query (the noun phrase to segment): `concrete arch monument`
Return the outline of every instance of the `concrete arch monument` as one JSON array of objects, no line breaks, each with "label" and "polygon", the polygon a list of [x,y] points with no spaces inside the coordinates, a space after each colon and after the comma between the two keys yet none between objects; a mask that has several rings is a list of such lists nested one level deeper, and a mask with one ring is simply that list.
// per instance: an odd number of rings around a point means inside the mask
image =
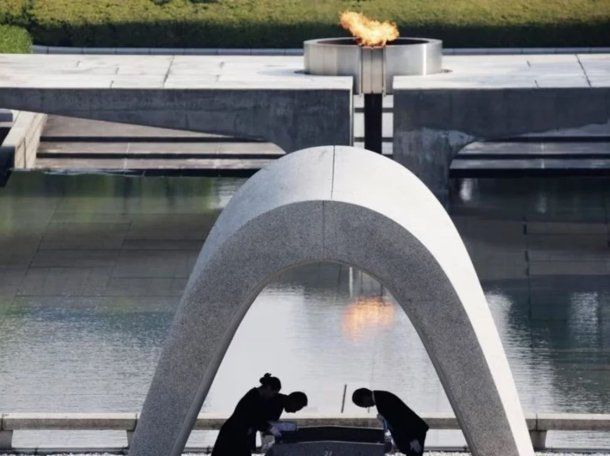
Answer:
[{"label": "concrete arch monument", "polygon": [[259,172],[243,185],[221,214],[205,243],[186,288],[153,379],[129,452],[131,456],[175,456],[181,453],[226,350],[249,307],[264,286],[277,274],[296,265],[320,261],[337,262],[352,265],[376,277],[392,294],[408,315],[419,334],[434,365],[474,455],[532,456],[533,452],[524,418],[507,360],[477,276],[461,238],[443,207],[423,183],[401,165],[372,152],[345,146],[325,146],[296,152],[282,158]]}]

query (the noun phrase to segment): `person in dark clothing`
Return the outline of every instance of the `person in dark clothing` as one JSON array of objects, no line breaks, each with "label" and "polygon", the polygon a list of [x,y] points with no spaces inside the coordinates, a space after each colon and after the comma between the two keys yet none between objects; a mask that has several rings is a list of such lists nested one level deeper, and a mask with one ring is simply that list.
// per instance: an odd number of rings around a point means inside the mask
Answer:
[{"label": "person in dark clothing", "polygon": [[390,432],[396,446],[400,451],[408,456],[419,456],[423,453],[426,435],[429,428],[426,422],[422,419],[412,410],[398,397],[392,393],[385,391],[378,390],[372,391],[365,388],[359,388],[353,394],[352,399],[355,405],[366,408],[376,406],[378,412]]},{"label": "person in dark clothing", "polygon": [[269,421],[278,421],[284,411],[288,413],[295,413],[302,409],[308,405],[308,398],[306,394],[302,392],[293,392],[288,395],[278,394],[266,402],[266,416]]},{"label": "person in dark clothing", "polygon": [[[302,392],[293,392],[288,395],[282,394],[278,394],[269,400],[265,402],[265,416],[269,423],[275,422],[279,420],[283,412],[291,413],[295,413],[299,411],[303,408],[308,405],[308,398],[306,394]],[[256,442],[256,436],[254,432],[251,437],[251,448],[255,448]],[[263,443],[263,447],[265,444],[265,438],[272,433],[263,431],[262,433]]]},{"label": "person in dark clothing", "polygon": [[212,456],[252,456],[251,436],[257,431],[268,431],[275,435],[279,433],[272,426],[267,418],[267,402],[277,396],[281,388],[281,381],[267,373],[260,380],[261,386],[252,389],[240,400],[231,416],[221,427],[212,452]]}]

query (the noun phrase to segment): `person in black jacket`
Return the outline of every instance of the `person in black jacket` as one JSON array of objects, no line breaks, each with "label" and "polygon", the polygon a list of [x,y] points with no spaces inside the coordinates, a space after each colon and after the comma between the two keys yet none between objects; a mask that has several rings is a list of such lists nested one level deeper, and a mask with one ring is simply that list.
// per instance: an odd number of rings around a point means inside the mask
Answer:
[{"label": "person in black jacket", "polygon": [[302,392],[293,392],[288,395],[282,394],[278,394],[266,402],[266,414],[268,421],[278,421],[284,411],[288,413],[295,413],[302,409],[308,405],[308,398],[306,394]]},{"label": "person in black jacket", "polygon": [[[302,392],[293,392],[288,395],[282,394],[278,394],[269,400],[265,402],[265,416],[268,421],[272,423],[279,420],[283,412],[292,413],[296,413],[308,405],[308,398],[306,394]],[[263,445],[265,447],[266,437],[272,433],[263,431],[262,433]],[[255,448],[256,440],[256,436],[254,433],[251,437],[251,448]]]},{"label": "person in black jacket", "polygon": [[378,413],[384,421],[384,423],[389,430],[396,446],[400,451],[408,456],[419,456],[423,453],[426,435],[429,428],[426,422],[422,419],[412,410],[398,397],[392,393],[385,391],[378,390],[372,391],[365,388],[359,388],[353,394],[352,399],[355,405],[366,408],[376,406]]},{"label": "person in black jacket", "polygon": [[212,456],[252,456],[252,436],[258,431],[266,431],[276,435],[280,435],[272,426],[267,418],[267,402],[277,396],[281,388],[281,381],[267,373],[260,380],[260,386],[252,389],[240,400],[231,416],[221,427],[212,452]]}]

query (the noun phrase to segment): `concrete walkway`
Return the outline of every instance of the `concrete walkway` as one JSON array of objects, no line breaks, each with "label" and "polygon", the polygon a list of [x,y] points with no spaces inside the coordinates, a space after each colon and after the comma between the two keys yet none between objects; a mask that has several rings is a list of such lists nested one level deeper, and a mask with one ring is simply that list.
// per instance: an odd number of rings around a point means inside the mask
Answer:
[{"label": "concrete walkway", "polygon": [[302,56],[232,56],[128,55],[78,55],[0,54],[0,88],[109,88],[170,89],[246,89],[250,88],[301,89],[341,89],[351,85],[346,77],[316,77],[302,73]]},{"label": "concrete walkway", "polygon": [[413,77],[396,77],[394,85],[394,89],[451,89],[455,88],[466,89],[513,88],[557,88],[610,87],[610,54],[543,54],[539,55],[510,55],[444,56],[443,67],[449,72],[432,75]]},{"label": "concrete walkway", "polygon": [[[309,89],[332,88],[345,88],[347,77],[317,77],[303,74],[303,58],[299,56],[253,56],[111,55],[36,55],[0,55],[0,88],[139,88],[143,89],[164,88],[209,88],[262,87]],[[610,54],[578,54],[488,55],[444,56],[444,68],[449,72],[421,77],[397,77],[395,87],[426,88],[551,87],[610,87]]]}]

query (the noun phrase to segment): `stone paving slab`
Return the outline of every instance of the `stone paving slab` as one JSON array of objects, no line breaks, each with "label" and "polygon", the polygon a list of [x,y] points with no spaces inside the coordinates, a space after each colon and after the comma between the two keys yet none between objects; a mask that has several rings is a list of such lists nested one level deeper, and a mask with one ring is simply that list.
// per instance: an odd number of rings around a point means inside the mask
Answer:
[{"label": "stone paving slab", "polygon": [[[322,77],[303,74],[303,56],[270,56],[219,55],[197,56],[175,55],[59,55],[31,54],[27,55],[0,55],[0,87],[67,87],[90,88],[128,87],[149,88],[282,88],[287,89],[344,88],[352,86],[349,77]],[[583,54],[448,55],[444,57],[445,73],[420,77],[396,77],[395,89],[417,88],[578,87],[610,87],[610,54]]]},{"label": "stone paving slab", "polygon": [[0,87],[41,88],[127,88],[157,89],[162,88],[241,89],[350,89],[352,84],[350,77],[328,77],[312,76],[302,73],[303,59],[299,56],[168,56],[84,55],[5,54],[0,56]]},{"label": "stone paving slab", "polygon": [[444,56],[443,66],[446,71],[439,74],[423,76],[401,76],[395,78],[394,89],[407,89],[512,88],[565,88],[610,87],[610,54],[542,54],[538,55],[512,55]]}]

